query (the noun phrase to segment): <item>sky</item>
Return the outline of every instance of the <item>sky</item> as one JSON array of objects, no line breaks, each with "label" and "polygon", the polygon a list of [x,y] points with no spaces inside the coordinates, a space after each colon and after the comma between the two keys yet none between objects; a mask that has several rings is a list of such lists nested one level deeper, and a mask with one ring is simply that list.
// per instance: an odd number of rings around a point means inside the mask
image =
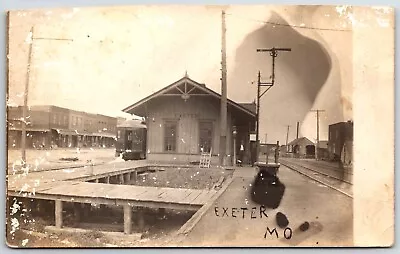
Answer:
[{"label": "sky", "polygon": [[[120,110],[182,78],[187,71],[190,78],[220,93],[221,31],[221,6],[116,6],[64,9],[47,9],[11,12],[9,20],[9,91],[8,105],[22,104],[24,87],[27,79],[27,70],[29,42],[29,32],[33,26],[32,60],[30,65],[28,105],[52,104],[77,110],[114,116],[127,116]],[[316,137],[316,116],[312,109],[322,109],[320,124],[320,140],[327,140],[329,124],[352,119],[352,54],[353,50],[352,35],[351,9],[345,7],[325,6],[226,6],[228,91],[228,98],[238,102],[252,102],[256,97],[256,83],[258,70],[262,72],[262,79],[266,82],[271,74],[271,58],[268,54],[255,52],[258,47],[290,47],[293,51],[280,53],[276,59],[276,83],[260,100],[260,138],[262,143],[267,135],[267,142],[286,142],[287,126],[290,125],[289,142],[296,137],[296,122],[300,122],[300,137],[305,136],[314,142]]]}]

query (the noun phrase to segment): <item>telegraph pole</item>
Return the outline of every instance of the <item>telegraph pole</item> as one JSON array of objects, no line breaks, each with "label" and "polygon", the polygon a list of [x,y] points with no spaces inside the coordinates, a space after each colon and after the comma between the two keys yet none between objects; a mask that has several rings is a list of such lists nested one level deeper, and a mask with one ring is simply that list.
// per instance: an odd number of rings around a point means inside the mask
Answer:
[{"label": "telegraph pole", "polygon": [[318,156],[319,142],[319,113],[321,112],[325,112],[325,110],[322,110],[319,109],[315,110],[311,110],[312,112],[316,112],[317,119],[316,119],[317,135],[316,150],[315,157],[316,155],[316,160],[320,159],[319,158]]},{"label": "telegraph pole", "polygon": [[[275,84],[275,59],[278,55],[279,50],[280,51],[291,51],[291,48],[278,48],[272,47],[274,48],[266,49],[257,49],[257,52],[270,52],[270,56],[272,57],[272,68],[271,81],[269,82],[261,82],[261,75],[260,71],[258,72],[257,93],[257,97],[256,118],[257,116],[256,123],[256,161],[258,161],[260,148],[258,147],[260,146],[259,141],[259,132],[260,106],[260,100],[263,95]],[[267,88],[261,95],[260,93],[261,87],[267,87]]]},{"label": "telegraph pole", "polygon": [[287,125],[287,129],[286,142],[286,152],[288,152],[288,141],[289,133],[290,125]]},{"label": "telegraph pole", "polygon": [[22,127],[21,135],[22,163],[22,167],[26,169],[26,129],[27,121],[28,101],[28,97],[30,78],[30,68],[32,56],[33,34],[33,26],[30,31],[29,37],[30,41],[29,42],[28,56],[27,71],[26,80],[24,92],[24,98],[22,112],[22,124],[21,129]]},{"label": "telegraph pole", "polygon": [[266,158],[266,163],[268,163],[269,150],[268,147],[267,136],[267,132],[265,135],[265,144]]},{"label": "telegraph pole", "polygon": [[[256,123],[256,161],[258,161],[260,148],[258,147],[260,146],[259,141],[259,122],[260,100],[260,88],[262,84],[261,81],[261,74],[259,70],[258,74],[257,91],[257,97],[256,118],[257,116]],[[271,86],[267,88],[269,89],[272,85]]]},{"label": "telegraph pole", "polygon": [[226,153],[226,143],[227,121],[227,78],[226,55],[226,30],[225,15],[225,11],[222,11],[222,47],[221,54],[222,52],[221,59],[221,115],[220,138],[220,147],[219,152],[220,158],[220,166],[224,166],[224,161]]},{"label": "telegraph pole", "polygon": [[31,66],[32,62],[33,50],[33,42],[36,40],[48,40],[69,41],[73,41],[72,39],[52,38],[38,38],[40,37],[35,38],[34,35],[34,27],[31,27],[31,29],[29,35],[29,42],[28,56],[27,71],[25,87],[24,92],[24,102],[22,110],[22,115],[21,138],[22,168],[26,168],[27,164],[26,161],[26,133],[28,105],[28,97],[30,78]]}]

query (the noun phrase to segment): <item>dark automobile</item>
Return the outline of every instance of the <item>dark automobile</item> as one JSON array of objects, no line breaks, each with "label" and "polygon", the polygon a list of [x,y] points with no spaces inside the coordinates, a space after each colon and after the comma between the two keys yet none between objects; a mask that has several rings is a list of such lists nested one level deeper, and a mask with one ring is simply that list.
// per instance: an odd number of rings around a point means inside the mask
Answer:
[{"label": "dark automobile", "polygon": [[275,209],[279,206],[283,197],[285,189],[285,185],[280,181],[277,175],[280,165],[277,163],[262,163],[258,162],[254,164],[259,169],[257,174],[252,185],[251,193],[251,197],[254,202],[269,208]]}]

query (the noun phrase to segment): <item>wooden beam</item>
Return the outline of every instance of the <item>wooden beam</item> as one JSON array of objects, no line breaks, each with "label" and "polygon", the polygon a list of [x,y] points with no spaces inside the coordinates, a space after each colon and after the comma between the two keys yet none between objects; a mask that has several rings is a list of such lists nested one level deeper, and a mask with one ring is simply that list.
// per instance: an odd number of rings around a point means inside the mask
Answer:
[{"label": "wooden beam", "polygon": [[132,228],[132,211],[131,206],[127,205],[124,205],[124,233],[127,234],[131,234]]},{"label": "wooden beam", "polygon": [[196,87],[193,86],[187,93],[188,94],[190,94]]},{"label": "wooden beam", "polygon": [[[133,200],[125,199],[123,200],[114,198],[94,197],[87,197],[67,195],[58,195],[50,194],[36,193],[35,196],[29,197],[35,199],[54,200],[58,200],[66,202],[71,202],[91,204],[94,203],[98,204],[111,205],[118,205],[122,206],[126,204],[130,204],[132,206],[152,208],[163,208],[177,210],[197,211],[203,204],[197,203],[171,203],[167,201],[166,202],[154,201]],[[17,191],[13,192],[9,191],[7,196],[22,197],[26,197],[26,193]]]},{"label": "wooden beam", "polygon": [[183,94],[185,93],[177,86],[176,85],[176,89]]},{"label": "wooden beam", "polygon": [[55,200],[55,224],[56,228],[62,228],[63,220],[63,213],[62,215],[63,209],[63,205],[62,200]]}]

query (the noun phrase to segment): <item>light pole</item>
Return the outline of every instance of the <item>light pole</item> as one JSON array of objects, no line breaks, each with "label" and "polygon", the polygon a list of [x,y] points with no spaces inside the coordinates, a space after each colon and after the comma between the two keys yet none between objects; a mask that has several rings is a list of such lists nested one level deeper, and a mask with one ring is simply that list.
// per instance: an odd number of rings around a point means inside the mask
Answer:
[{"label": "light pole", "polygon": [[236,141],[237,131],[236,126],[233,126],[233,166],[236,167],[237,158],[236,157]]}]

